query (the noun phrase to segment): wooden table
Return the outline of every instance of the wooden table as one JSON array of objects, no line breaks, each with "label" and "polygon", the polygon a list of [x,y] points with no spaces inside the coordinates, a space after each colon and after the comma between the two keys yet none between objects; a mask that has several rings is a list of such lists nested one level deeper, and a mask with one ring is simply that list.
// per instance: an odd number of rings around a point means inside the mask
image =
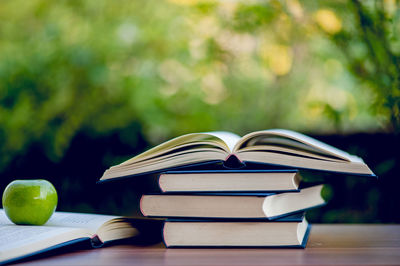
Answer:
[{"label": "wooden table", "polygon": [[140,265],[248,265],[400,265],[400,225],[313,225],[309,241],[306,249],[167,249],[162,245],[148,247],[122,246],[114,246],[100,249],[79,251],[45,258],[25,263],[31,265]]}]

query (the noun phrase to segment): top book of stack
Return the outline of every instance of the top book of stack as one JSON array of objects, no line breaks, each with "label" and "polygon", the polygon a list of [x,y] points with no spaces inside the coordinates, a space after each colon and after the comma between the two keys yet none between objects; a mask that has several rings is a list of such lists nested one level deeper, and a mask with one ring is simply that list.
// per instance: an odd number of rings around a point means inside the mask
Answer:
[{"label": "top book of stack", "polygon": [[307,169],[357,175],[376,176],[363,161],[360,157],[355,156],[303,134],[285,129],[272,129],[249,133],[242,137],[229,132],[217,132],[195,133],[184,135],[165,142],[118,165],[112,167],[105,171],[100,181],[123,177],[163,172],[176,169],[187,168],[204,164],[204,168],[214,164],[224,164],[230,166],[234,161],[233,167],[240,165],[246,165],[251,168],[251,164],[271,165],[302,169]]}]

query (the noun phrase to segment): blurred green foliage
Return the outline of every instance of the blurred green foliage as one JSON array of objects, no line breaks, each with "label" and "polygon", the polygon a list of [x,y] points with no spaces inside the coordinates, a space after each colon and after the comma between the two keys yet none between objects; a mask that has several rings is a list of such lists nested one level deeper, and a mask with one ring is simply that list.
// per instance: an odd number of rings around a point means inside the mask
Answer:
[{"label": "blurred green foliage", "polygon": [[[147,140],[154,144],[171,137],[189,132],[212,130],[230,130],[240,134],[265,128],[280,127],[323,133],[375,130],[399,127],[399,56],[398,23],[399,13],[396,3],[389,1],[360,3],[356,1],[237,1],[197,1],[193,0],[149,1],[74,1],[16,0],[0,2],[0,171],[18,155],[23,155],[33,143],[39,143],[51,160],[56,161],[61,159],[74,136],[83,131],[95,137],[116,132],[134,123],[139,124]],[[135,139],[134,129],[131,135],[121,137]]]},{"label": "blurred green foliage", "polygon": [[[398,1],[365,1],[351,0],[351,9],[354,13],[354,22],[350,26],[334,35],[332,39],[338,47],[342,50],[346,57],[349,71],[368,89],[374,93],[374,101],[372,106],[375,114],[385,116],[392,131],[400,133],[400,11]],[[359,52],[353,47],[358,47]]]}]

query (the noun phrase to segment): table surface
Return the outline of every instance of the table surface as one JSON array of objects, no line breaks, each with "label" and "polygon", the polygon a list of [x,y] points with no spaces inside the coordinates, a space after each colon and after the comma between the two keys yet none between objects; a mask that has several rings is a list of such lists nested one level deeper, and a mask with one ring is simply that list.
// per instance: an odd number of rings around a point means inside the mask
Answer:
[{"label": "table surface", "polygon": [[238,265],[369,265],[400,265],[400,225],[337,225],[317,224],[312,226],[310,237],[306,249],[270,249],[266,248],[246,249],[233,248],[227,249],[166,249],[162,244],[148,247],[142,247],[122,245],[90,250],[85,250],[43,258],[23,263],[29,265],[161,265]]}]

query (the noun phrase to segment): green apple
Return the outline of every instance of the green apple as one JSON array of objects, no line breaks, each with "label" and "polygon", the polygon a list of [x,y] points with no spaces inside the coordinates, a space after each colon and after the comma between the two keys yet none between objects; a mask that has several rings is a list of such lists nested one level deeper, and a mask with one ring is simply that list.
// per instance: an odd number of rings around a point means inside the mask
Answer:
[{"label": "green apple", "polygon": [[46,180],[38,179],[36,180],[14,180],[7,186],[3,194],[2,201],[3,207],[7,216],[13,223],[21,225],[41,225],[45,224],[54,212],[56,208],[58,200],[57,192],[52,184]]}]

